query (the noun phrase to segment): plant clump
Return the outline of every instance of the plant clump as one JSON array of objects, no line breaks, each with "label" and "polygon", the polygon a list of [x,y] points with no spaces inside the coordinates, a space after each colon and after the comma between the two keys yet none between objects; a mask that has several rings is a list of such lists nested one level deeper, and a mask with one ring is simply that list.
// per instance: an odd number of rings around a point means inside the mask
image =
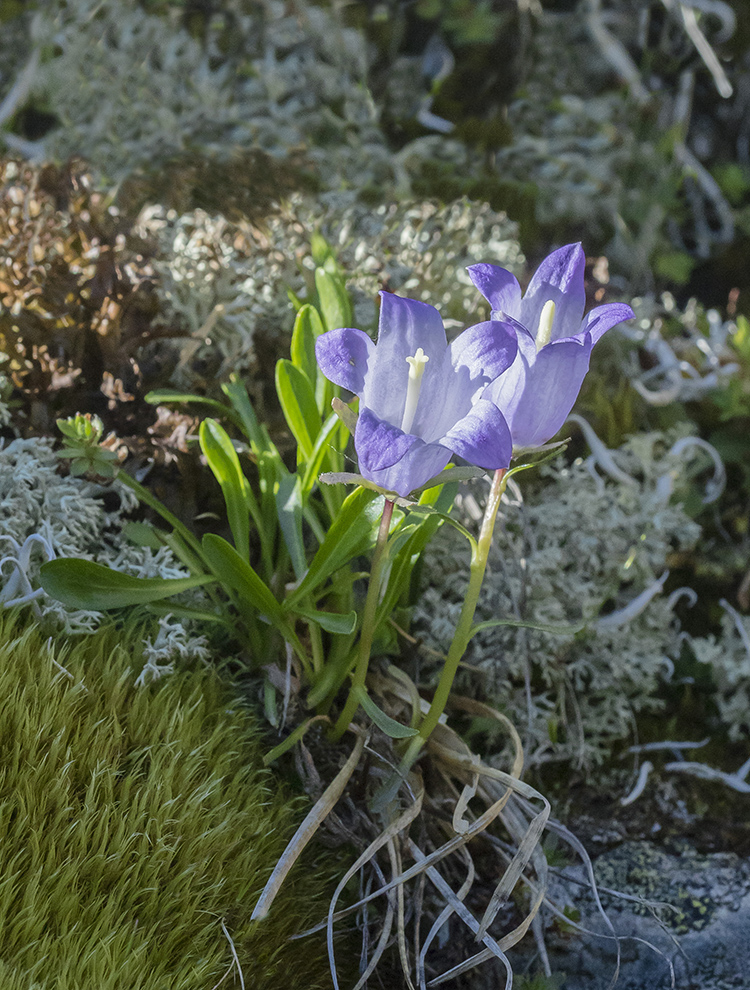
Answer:
[{"label": "plant clump", "polygon": [[101,386],[108,380],[112,390],[127,400],[140,374],[136,356],[148,336],[154,307],[147,263],[137,246],[127,244],[128,221],[122,216],[109,195],[94,187],[90,175],[78,164],[40,167],[12,159],[0,160],[0,239],[4,255],[0,276],[0,356],[8,384],[25,392],[29,399],[28,420],[37,431],[50,431],[55,412],[70,411],[66,406],[72,391],[86,395],[86,411],[103,411],[108,405]]}]

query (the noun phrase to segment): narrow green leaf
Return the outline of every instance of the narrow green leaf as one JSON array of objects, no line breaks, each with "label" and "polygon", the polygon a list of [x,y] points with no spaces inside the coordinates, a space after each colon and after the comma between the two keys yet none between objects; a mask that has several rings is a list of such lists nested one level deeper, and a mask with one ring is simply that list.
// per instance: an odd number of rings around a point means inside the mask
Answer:
[{"label": "narrow green leaf", "polygon": [[199,434],[201,448],[213,473],[221,487],[227,509],[228,519],[236,549],[245,560],[249,560],[249,514],[248,503],[254,500],[247,481],[242,471],[237,454],[229,437],[221,426],[215,420],[207,419],[201,423]]},{"label": "narrow green leaf", "polygon": [[239,377],[233,374],[230,378],[230,382],[222,384],[222,390],[229,400],[240,425],[251,445],[251,449],[256,456],[262,451],[278,453],[269,436],[265,427],[259,423],[246,388]]},{"label": "narrow green leaf", "polygon": [[303,580],[285,601],[285,607],[290,607],[301,600],[335,572],[356,557],[367,552],[375,542],[379,523],[383,510],[383,497],[365,488],[358,488],[346,498],[325,539],[318,549]]},{"label": "narrow green leaf", "polygon": [[536,450],[532,449],[524,452],[528,454],[543,452],[545,454],[530,462],[518,464],[509,469],[507,476],[509,478],[519,473],[534,467],[538,467],[554,459],[566,449],[570,439],[565,440],[546,445]]},{"label": "narrow green leaf", "polygon": [[334,412],[352,435],[355,433],[356,429],[358,415],[354,408],[337,397],[334,397],[331,404]]},{"label": "narrow green leaf", "polygon": [[178,605],[174,603],[165,604],[159,603],[153,603],[146,606],[150,613],[163,616],[170,615],[188,620],[203,622],[220,623],[227,623],[227,617],[217,612],[212,612],[202,609],[186,606]]},{"label": "narrow green leaf", "polygon": [[268,766],[284,753],[291,749],[305,734],[311,726],[317,722],[323,721],[330,724],[330,719],[325,715],[317,715],[308,719],[295,728],[285,740],[272,749],[264,756],[263,761],[264,765]]},{"label": "narrow green leaf", "polygon": [[415,515],[424,515],[437,517],[443,522],[448,524],[458,531],[469,543],[473,552],[476,546],[476,541],[472,534],[460,523],[446,512],[442,512],[429,505],[423,504],[417,504],[410,508],[410,514]]},{"label": "narrow green leaf", "polygon": [[318,373],[318,369],[315,350],[315,340],[324,332],[325,328],[317,311],[312,305],[306,304],[299,311],[296,318],[292,335],[291,346],[291,362],[308,377],[311,383],[315,383]]},{"label": "narrow green leaf", "polygon": [[[408,592],[413,570],[429,541],[446,518],[445,513],[436,510],[425,515],[416,512],[412,509],[392,538],[393,542],[390,547],[391,561],[391,569],[387,587],[378,607],[378,625],[390,616],[402,596]],[[454,498],[457,486],[451,485],[443,488],[431,489],[422,494],[422,509],[426,506],[428,501],[449,508]]]},{"label": "narrow green leaf", "polygon": [[314,231],[310,237],[311,255],[316,266],[321,266],[325,264],[329,258],[334,257],[332,249],[325,237],[318,231]]},{"label": "narrow green leaf", "polygon": [[238,418],[232,409],[221,402],[214,399],[170,389],[157,389],[146,394],[145,399],[147,403],[156,405],[167,404],[187,404],[200,405],[210,409],[223,418],[229,418],[236,422]]},{"label": "narrow green leaf", "polygon": [[315,271],[315,283],[320,303],[322,318],[327,330],[350,327],[353,321],[353,316],[351,302],[342,279],[339,275],[333,274],[319,266]]},{"label": "narrow green leaf", "polygon": [[281,406],[288,425],[297,442],[303,458],[306,462],[310,458],[322,426],[313,388],[308,377],[290,361],[281,358],[276,364],[276,387]]},{"label": "narrow green leaf", "polygon": [[340,635],[349,635],[355,631],[357,620],[357,615],[355,611],[344,614],[328,612],[311,609],[295,608],[294,613],[316,623],[327,632]]},{"label": "narrow green leaf", "polygon": [[472,628],[470,638],[484,630],[503,626],[515,628],[526,628],[555,635],[568,636],[577,634],[586,628],[587,622],[581,622],[568,626],[562,626],[520,620],[502,619],[480,622]]},{"label": "narrow green leaf", "polygon": [[298,474],[285,474],[280,477],[275,486],[275,494],[277,515],[283,538],[288,551],[296,579],[301,580],[307,568],[307,564],[302,527],[303,505],[302,482]]},{"label": "narrow green leaf", "polygon": [[265,616],[277,626],[285,626],[285,617],[279,602],[247,561],[243,559],[227,541],[214,534],[206,534],[203,539],[203,552],[216,577],[260,613]]},{"label": "narrow green leaf", "polygon": [[150,524],[146,522],[128,521],[122,529],[122,534],[128,541],[137,546],[146,547],[156,550],[160,549],[165,545],[163,540],[155,528]]},{"label": "narrow green leaf", "polygon": [[488,477],[488,471],[484,469],[468,466],[463,467],[448,467],[431,479],[414,492],[423,492],[442,484],[484,478]]},{"label": "narrow green leaf", "polygon": [[336,414],[332,413],[322,426],[306,464],[304,476],[302,480],[302,489],[303,497],[307,496],[314,486],[320,473],[327,454],[337,440],[342,452],[346,444],[346,429]]},{"label": "narrow green leaf", "polygon": [[418,729],[403,725],[389,716],[381,710],[369,696],[364,688],[355,689],[355,696],[362,707],[373,723],[391,738],[400,739],[412,737],[418,734]]},{"label": "narrow green leaf", "polygon": [[149,603],[161,600],[190,589],[211,583],[215,580],[210,574],[176,579],[140,578],[117,571],[91,561],[74,558],[60,558],[43,564],[40,571],[41,584],[46,593],[70,608],[96,611]]}]

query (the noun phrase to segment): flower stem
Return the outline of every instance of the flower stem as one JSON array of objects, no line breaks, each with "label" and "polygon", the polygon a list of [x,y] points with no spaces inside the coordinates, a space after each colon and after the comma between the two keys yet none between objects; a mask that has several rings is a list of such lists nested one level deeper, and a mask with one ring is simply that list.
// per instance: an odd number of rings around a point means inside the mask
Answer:
[{"label": "flower stem", "polygon": [[474,616],[486,569],[496,517],[507,479],[507,469],[498,469],[495,473],[489,495],[478,540],[472,554],[469,583],[456,629],[429,711],[419,727],[418,734],[411,741],[404,755],[400,768],[400,776],[408,772],[445,710],[458,667],[471,638]]},{"label": "flower stem", "polygon": [[331,734],[332,741],[338,740],[346,730],[359,705],[358,692],[364,689],[376,623],[376,612],[379,599],[382,573],[388,558],[387,544],[394,504],[386,498],[374,552],[363,616],[356,664],[353,675],[351,689],[344,707]]}]

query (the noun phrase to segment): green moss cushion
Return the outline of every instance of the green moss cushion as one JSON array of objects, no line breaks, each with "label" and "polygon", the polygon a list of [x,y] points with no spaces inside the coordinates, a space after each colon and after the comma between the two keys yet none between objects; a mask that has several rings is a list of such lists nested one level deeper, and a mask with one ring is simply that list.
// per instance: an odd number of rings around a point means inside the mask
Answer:
[{"label": "green moss cushion", "polygon": [[132,687],[139,665],[134,644],[111,630],[65,645],[48,639],[16,618],[0,613],[0,986],[6,990],[211,990],[226,973],[225,987],[240,986],[229,938],[234,945],[246,985],[254,990],[331,986],[322,939],[315,937],[289,944],[287,937],[325,915],[325,879],[309,868],[298,872],[281,892],[268,919],[258,924],[249,921],[256,899],[303,811],[281,792],[261,763],[262,753],[253,717],[234,692],[212,670],[186,671],[145,690]]}]

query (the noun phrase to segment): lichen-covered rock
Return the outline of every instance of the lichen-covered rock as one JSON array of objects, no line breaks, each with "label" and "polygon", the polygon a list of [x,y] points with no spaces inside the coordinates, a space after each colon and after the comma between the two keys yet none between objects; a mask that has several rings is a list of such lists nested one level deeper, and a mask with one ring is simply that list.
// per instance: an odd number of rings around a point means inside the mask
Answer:
[{"label": "lichen-covered rock", "polygon": [[[669,963],[674,967],[677,990],[739,990],[747,985],[750,957],[746,934],[750,927],[750,862],[732,853],[701,854],[684,841],[662,849],[648,842],[627,842],[599,856],[593,863],[604,906],[619,938],[622,960],[618,986],[625,990],[667,990],[671,985]],[[551,896],[577,918],[577,923],[599,935],[561,936],[554,925],[547,941],[552,969],[566,973],[564,990],[598,990],[611,980],[617,962],[612,934],[597,911],[582,867],[566,867],[554,882]],[[625,895],[622,899],[612,890]]]}]

